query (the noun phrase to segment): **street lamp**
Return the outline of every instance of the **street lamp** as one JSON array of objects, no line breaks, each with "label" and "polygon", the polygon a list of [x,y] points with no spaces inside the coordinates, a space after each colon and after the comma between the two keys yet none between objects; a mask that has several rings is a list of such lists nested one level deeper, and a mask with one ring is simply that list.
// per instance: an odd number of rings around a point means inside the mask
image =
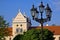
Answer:
[{"label": "street lamp", "polygon": [[[51,17],[52,13],[51,15],[52,11],[48,4],[47,5],[45,9],[45,5],[44,7],[43,2],[41,2],[41,4],[39,6],[39,10],[38,12],[37,8],[33,7],[35,6],[33,4],[32,7],[30,11],[31,11],[31,13],[33,20],[34,20],[40,23],[41,25],[41,36],[42,38],[41,39],[43,40],[43,23],[47,22],[51,20]],[[43,18],[43,14],[44,10],[46,14],[46,18]],[[40,12],[41,18],[38,18],[39,14]]]}]

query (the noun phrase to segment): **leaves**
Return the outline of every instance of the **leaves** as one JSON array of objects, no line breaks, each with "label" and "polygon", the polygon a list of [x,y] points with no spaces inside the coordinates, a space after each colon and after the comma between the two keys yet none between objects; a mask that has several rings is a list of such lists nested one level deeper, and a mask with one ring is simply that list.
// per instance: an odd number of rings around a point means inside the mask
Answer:
[{"label": "leaves", "polygon": [[23,40],[23,35],[18,34],[13,40]]},{"label": "leaves", "polygon": [[[25,40],[41,40],[41,29],[33,29],[29,30],[25,33],[24,34],[22,37],[21,36],[19,37],[16,36],[15,38],[20,38],[19,40],[22,40],[20,39]],[[43,29],[43,40],[54,40],[53,33],[47,29]],[[19,39],[15,39],[17,40]]]},{"label": "leaves", "polygon": [[9,32],[8,34],[8,29],[7,29],[9,25],[6,21],[7,20],[3,20],[5,19],[1,16],[0,17],[0,39],[3,38],[5,37],[3,36],[8,36]]}]

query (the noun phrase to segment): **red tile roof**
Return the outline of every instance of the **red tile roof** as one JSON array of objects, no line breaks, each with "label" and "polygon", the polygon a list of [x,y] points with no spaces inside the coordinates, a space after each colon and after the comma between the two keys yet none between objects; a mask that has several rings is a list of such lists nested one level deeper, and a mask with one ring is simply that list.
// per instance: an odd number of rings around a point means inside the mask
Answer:
[{"label": "red tile roof", "polygon": [[[53,35],[60,35],[60,26],[45,26],[42,28],[45,28],[49,30],[55,34]],[[42,27],[38,26],[34,27],[35,26],[31,27],[28,29],[37,28],[35,29],[40,29]]]},{"label": "red tile roof", "polygon": [[8,36],[12,36],[12,27],[8,27],[10,28],[6,28],[5,30],[8,31]]},{"label": "red tile roof", "polygon": [[[55,36],[56,35],[60,35],[60,26],[45,26],[42,28],[45,28],[53,32]],[[12,27],[10,28],[11,27],[7,28],[8,30],[6,31],[9,31],[9,35],[7,36],[12,36]],[[38,26],[31,26],[33,27],[29,27],[29,29],[35,28],[36,29],[40,29],[42,27]]]},{"label": "red tile roof", "polygon": [[9,36],[12,36],[12,28],[7,28],[9,32]]}]

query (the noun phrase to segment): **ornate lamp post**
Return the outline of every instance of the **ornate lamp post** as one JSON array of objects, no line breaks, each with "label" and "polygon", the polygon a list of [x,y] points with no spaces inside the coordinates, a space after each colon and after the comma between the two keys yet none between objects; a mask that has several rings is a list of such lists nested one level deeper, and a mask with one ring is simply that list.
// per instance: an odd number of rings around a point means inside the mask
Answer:
[{"label": "ornate lamp post", "polygon": [[[39,6],[39,10],[38,12],[37,8],[33,7],[35,6],[33,4],[32,7],[30,11],[31,11],[31,13],[33,20],[34,20],[40,23],[41,25],[41,38],[42,36],[41,40],[43,40],[43,23],[47,22],[51,20],[51,15],[52,11],[48,4],[47,5],[46,9],[45,6],[44,7],[43,2],[41,2],[41,4]],[[46,18],[43,18],[43,14],[44,10],[46,14]],[[38,18],[39,14],[40,12],[41,18]]]}]

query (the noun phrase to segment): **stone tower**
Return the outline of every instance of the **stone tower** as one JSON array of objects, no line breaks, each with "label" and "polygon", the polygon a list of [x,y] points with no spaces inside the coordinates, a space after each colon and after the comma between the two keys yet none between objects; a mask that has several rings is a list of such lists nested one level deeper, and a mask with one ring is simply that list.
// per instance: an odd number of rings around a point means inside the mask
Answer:
[{"label": "stone tower", "polygon": [[23,32],[26,32],[31,25],[31,21],[30,20],[24,13],[24,15],[20,12],[20,8],[17,15],[13,20],[12,23],[13,32],[13,36],[16,36],[18,34],[23,34]]}]

